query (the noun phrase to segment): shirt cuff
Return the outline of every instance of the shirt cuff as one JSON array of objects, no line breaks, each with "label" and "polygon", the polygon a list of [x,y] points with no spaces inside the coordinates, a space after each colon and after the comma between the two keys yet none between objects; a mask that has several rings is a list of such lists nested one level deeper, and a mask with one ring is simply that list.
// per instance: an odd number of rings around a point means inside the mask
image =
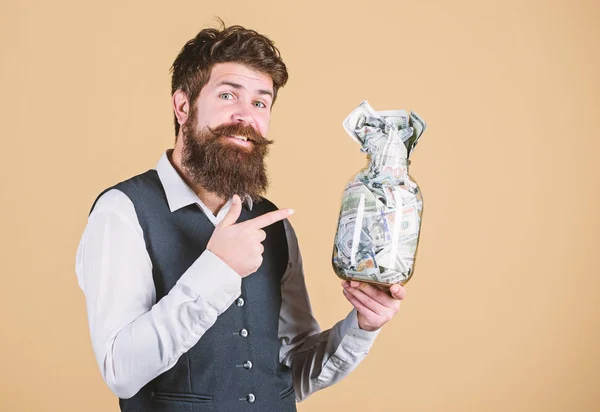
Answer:
[{"label": "shirt cuff", "polygon": [[241,293],[241,276],[217,256],[207,249],[201,255],[188,269],[181,277],[177,283],[191,291],[191,295],[197,300],[200,298],[210,306],[216,309],[219,314],[223,313]]},{"label": "shirt cuff", "polygon": [[382,328],[374,331],[368,331],[360,329],[358,322],[357,311],[354,307],[352,310],[342,322],[340,326],[340,334],[342,338],[342,343],[345,347],[347,345],[350,350],[357,352],[368,352]]}]

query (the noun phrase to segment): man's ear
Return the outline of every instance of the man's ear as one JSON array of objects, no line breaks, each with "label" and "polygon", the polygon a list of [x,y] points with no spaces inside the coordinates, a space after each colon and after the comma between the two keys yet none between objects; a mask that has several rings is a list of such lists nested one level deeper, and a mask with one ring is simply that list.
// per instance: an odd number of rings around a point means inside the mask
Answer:
[{"label": "man's ear", "polygon": [[190,105],[187,96],[184,92],[180,90],[176,90],[172,97],[173,110],[178,121],[181,126],[187,121],[190,111]]}]

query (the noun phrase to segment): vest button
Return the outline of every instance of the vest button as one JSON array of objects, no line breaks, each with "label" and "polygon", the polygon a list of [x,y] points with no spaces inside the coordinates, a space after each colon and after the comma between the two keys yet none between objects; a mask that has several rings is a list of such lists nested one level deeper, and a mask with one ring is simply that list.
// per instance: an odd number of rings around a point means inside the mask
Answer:
[{"label": "vest button", "polygon": [[240,336],[244,337],[244,338],[248,336],[248,330],[244,328],[245,329],[241,329],[239,333],[240,335]]},{"label": "vest button", "polygon": [[240,307],[244,306],[245,302],[243,298],[242,299],[241,297],[236,300],[236,304],[239,308]]},{"label": "vest button", "polygon": [[246,398],[249,403],[254,403],[256,399],[255,395],[251,393],[249,394],[248,394]]},{"label": "vest button", "polygon": [[252,362],[250,361],[246,361],[245,363],[244,361],[243,367],[248,370],[252,368],[253,366]]}]

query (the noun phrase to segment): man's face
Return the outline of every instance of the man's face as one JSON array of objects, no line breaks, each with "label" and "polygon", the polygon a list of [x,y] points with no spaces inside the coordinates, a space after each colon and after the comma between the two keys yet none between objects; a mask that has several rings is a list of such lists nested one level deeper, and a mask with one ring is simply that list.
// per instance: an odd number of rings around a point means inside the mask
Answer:
[{"label": "man's face", "polygon": [[271,142],[264,137],[268,131],[273,92],[270,75],[254,71],[243,65],[235,63],[222,63],[213,67],[209,81],[202,89],[185,122],[182,126],[183,137],[182,164],[188,175],[195,183],[224,198],[230,198],[233,194],[250,195],[255,201],[267,189],[268,181],[264,160]]},{"label": "man's face", "polygon": [[[210,79],[202,89],[198,98],[194,105],[197,111],[197,127],[201,129],[207,126],[213,128],[225,124],[243,123],[251,127],[263,136],[267,136],[270,124],[271,108],[273,100],[273,83],[271,78],[268,74],[255,71],[245,65],[237,63],[219,63],[212,68]],[[249,147],[249,143],[234,139],[227,139],[230,143],[237,144],[243,147]]]}]

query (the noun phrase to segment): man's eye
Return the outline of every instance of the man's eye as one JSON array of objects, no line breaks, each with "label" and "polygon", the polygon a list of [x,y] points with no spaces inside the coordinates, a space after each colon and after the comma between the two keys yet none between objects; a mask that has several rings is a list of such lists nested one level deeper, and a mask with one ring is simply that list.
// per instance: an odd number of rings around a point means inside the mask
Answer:
[{"label": "man's eye", "polygon": [[233,95],[230,93],[221,93],[220,96],[221,98],[229,100],[233,99]]},{"label": "man's eye", "polygon": [[263,102],[257,101],[254,103],[256,107],[263,108],[267,107],[266,106]]}]

